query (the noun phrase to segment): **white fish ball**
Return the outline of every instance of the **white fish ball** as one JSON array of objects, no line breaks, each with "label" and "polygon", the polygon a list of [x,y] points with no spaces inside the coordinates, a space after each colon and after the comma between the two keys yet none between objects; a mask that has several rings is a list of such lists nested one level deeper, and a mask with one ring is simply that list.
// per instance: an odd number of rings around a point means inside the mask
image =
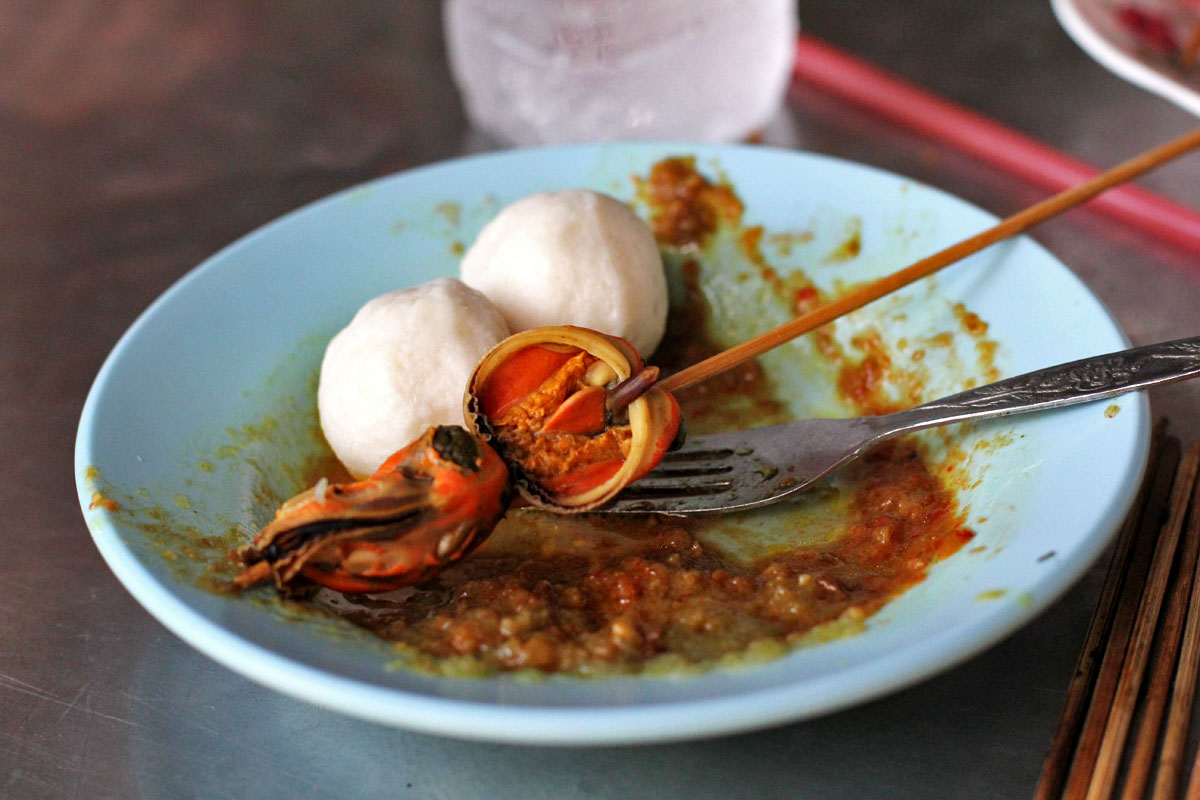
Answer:
[{"label": "white fish ball", "polygon": [[646,357],[654,350],[664,334],[668,304],[667,286],[659,252],[650,228],[628,206],[613,198],[587,189],[533,194],[508,205],[485,226],[460,263],[462,281],[484,293],[500,309],[513,333],[535,327],[566,324],[587,327],[626,338]]},{"label": "white fish ball", "polygon": [[330,341],[322,363],[318,391],[318,409],[323,433],[334,452],[355,478],[373,473],[383,461],[434,425],[463,424],[462,399],[468,379],[482,356],[509,334],[500,312],[481,294],[454,278],[441,278],[425,284],[384,294],[367,302],[348,325]]}]

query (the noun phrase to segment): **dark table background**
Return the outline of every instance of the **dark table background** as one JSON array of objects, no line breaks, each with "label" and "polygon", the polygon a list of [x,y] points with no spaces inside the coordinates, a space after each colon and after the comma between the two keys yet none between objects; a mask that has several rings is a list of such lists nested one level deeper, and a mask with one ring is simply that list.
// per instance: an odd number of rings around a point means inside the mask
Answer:
[{"label": "dark table background", "polygon": [[[914,688],[833,716],[746,735],[651,747],[562,750],[460,742],[383,728],[315,708],[254,685],[187,647],[147,615],[114,580],[90,541],[72,489],[74,433],[87,388],[116,339],[161,291],[219,247],[298,205],[365,179],[496,145],[468,128],[446,66],[436,0],[245,2],[162,2],[126,0],[5,0],[0,8],[0,551],[0,797],[258,797],[777,797],[1010,798],[1031,794],[1098,591],[1103,563],[1042,617],[991,651]],[[1077,157],[1104,167],[1195,126],[1195,118],[1111,76],[1076,49],[1041,0],[886,2],[882,0],[804,0],[800,12],[804,30]],[[1200,256],[1159,243],[1082,209],[1043,226],[1034,235],[1090,284],[1137,344],[1200,333]],[[1004,215],[1040,198],[1044,192],[801,85],[766,133],[767,142],[841,156],[910,175]],[[1154,392],[1153,405],[1186,440],[1200,437],[1200,385],[1181,385]],[[1191,155],[1152,174],[1142,184],[1200,209],[1200,156]]]}]

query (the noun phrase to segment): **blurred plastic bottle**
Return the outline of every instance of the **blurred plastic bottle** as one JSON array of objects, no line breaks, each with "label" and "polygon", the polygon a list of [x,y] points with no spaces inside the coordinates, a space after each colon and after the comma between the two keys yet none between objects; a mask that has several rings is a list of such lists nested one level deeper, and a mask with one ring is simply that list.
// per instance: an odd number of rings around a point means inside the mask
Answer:
[{"label": "blurred plastic bottle", "polygon": [[712,141],[743,139],[759,130],[779,108],[790,76],[798,25],[794,0],[444,0],[444,20],[450,63],[473,125],[512,144],[646,138]]}]

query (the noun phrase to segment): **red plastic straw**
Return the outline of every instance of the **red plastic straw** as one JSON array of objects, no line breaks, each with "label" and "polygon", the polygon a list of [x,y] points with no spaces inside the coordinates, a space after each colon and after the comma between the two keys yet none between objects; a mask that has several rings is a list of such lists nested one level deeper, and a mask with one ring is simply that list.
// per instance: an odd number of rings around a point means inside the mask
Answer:
[{"label": "red plastic straw", "polygon": [[[798,37],[794,76],[805,84],[847,100],[1035,184],[1057,191],[1087,180],[1101,171],[965,108],[931,94],[808,35]],[[1086,205],[1160,239],[1194,252],[1200,252],[1200,213],[1147,190],[1128,184],[1109,190]]]}]

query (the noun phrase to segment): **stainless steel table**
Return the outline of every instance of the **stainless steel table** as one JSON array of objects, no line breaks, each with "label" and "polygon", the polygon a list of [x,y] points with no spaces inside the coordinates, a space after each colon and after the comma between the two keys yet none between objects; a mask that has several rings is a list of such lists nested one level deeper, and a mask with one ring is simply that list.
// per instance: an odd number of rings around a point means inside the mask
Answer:
[{"label": "stainless steel table", "polygon": [[[85,391],[112,344],[150,301],[187,270],[227,242],[301,203],[367,178],[493,145],[467,128],[445,65],[435,0],[264,3],[109,0],[16,1],[0,5],[0,426],[4,456],[0,463],[0,796],[13,798],[254,797],[772,797],[1011,798],[1031,793],[1098,590],[1103,564],[1041,618],[992,650],[912,689],[826,718],[724,739],[648,747],[561,750],[458,742],[383,728],[323,711],[252,684],[185,646],[142,611],[112,577],[89,540],[72,488],[72,444]],[[805,30],[1073,155],[1104,166],[1184,131],[1197,120],[1099,69],[1061,32],[1043,0],[932,0],[919,4],[865,0],[804,0],[801,11]],[[1083,210],[1047,224],[1034,234],[1090,284],[1137,343],[1200,333],[1200,256],[1163,245]],[[767,133],[767,141],[846,157],[913,176],[1003,214],[1039,198],[1042,191],[800,85]],[[1200,384],[1157,391],[1153,404],[1187,440],[1200,437]],[[1200,156],[1193,155],[1153,173],[1144,184],[1200,209]]]}]

